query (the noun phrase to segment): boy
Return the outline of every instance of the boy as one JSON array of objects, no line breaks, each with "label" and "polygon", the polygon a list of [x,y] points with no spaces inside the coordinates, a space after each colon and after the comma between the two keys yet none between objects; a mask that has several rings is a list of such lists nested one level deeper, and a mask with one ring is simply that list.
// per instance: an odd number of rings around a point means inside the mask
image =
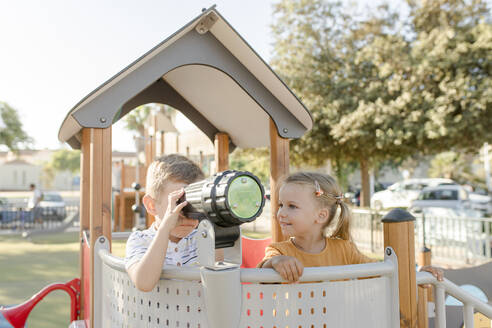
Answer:
[{"label": "boy", "polygon": [[152,162],[147,171],[146,188],[146,193],[143,198],[143,203],[147,211],[155,217],[155,222],[146,230],[133,232],[127,241],[126,250],[125,267],[132,281],[139,290],[147,292],[152,290],[159,280],[163,265],[191,265],[197,260],[197,250],[195,237],[198,221],[184,217],[180,213],[181,209],[188,203],[175,204],[183,194],[185,185],[204,179],[203,173],[197,165],[184,156],[174,154],[162,157]]}]

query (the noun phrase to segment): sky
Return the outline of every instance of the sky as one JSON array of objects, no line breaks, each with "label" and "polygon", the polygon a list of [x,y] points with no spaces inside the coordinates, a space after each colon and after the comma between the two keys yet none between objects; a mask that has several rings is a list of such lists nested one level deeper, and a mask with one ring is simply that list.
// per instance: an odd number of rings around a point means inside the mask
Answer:
[{"label": "sky", "polygon": [[[270,25],[272,21],[272,0],[251,0],[247,1],[225,0],[206,1],[192,0],[181,1],[159,0],[18,0],[14,1],[0,1],[0,98],[18,111],[24,129],[34,140],[33,149],[56,149],[63,146],[58,140],[58,131],[68,112],[85,96],[122,69],[198,15],[202,9],[216,4],[219,11],[260,56],[268,62],[272,56]],[[123,124],[117,123],[113,129],[113,149],[123,151],[134,151],[131,134],[123,128]],[[361,4],[369,1],[359,0]]]}]

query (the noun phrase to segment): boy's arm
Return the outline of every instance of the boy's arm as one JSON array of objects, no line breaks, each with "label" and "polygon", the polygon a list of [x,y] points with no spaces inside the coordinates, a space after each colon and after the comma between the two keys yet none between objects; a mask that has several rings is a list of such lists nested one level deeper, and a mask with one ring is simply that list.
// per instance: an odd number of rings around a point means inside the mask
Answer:
[{"label": "boy's arm", "polygon": [[176,205],[177,200],[181,197],[185,190],[181,189],[170,193],[168,199],[168,208],[153,240],[141,260],[129,267],[127,271],[132,281],[139,290],[146,292],[151,291],[155,286],[159,280],[165,259],[168,245],[170,232],[176,225],[178,218],[178,216],[182,208],[187,205],[186,201]]},{"label": "boy's arm", "polygon": [[152,242],[142,258],[137,262],[131,265],[127,270],[131,280],[140,291],[149,292],[155,287],[160,277],[165,259],[169,238],[169,233],[171,229],[165,229],[164,228],[158,230]]}]

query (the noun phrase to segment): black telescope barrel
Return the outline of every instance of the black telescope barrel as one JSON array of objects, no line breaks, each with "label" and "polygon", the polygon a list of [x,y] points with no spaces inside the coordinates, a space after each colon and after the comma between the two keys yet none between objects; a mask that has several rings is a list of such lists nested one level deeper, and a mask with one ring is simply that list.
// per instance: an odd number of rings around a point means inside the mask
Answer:
[{"label": "black telescope barrel", "polygon": [[200,220],[207,218],[213,223],[223,227],[227,227],[236,226],[246,222],[254,221],[261,213],[265,202],[264,195],[264,189],[259,179],[250,172],[229,170],[229,171],[220,172],[204,180],[193,183],[185,187],[185,193],[180,201],[188,200],[188,204],[182,210],[183,214],[187,217]]}]

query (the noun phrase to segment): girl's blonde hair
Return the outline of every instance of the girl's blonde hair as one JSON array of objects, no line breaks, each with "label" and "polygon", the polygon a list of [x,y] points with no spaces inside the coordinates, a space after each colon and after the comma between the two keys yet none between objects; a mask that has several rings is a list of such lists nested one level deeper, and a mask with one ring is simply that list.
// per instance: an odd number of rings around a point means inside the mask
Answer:
[{"label": "girl's blonde hair", "polygon": [[324,228],[331,226],[335,219],[339,205],[340,207],[340,214],[335,228],[329,238],[336,238],[346,240],[351,240],[350,231],[351,213],[349,208],[343,201],[343,194],[335,179],[329,175],[315,172],[298,172],[288,176],[288,177],[283,180],[280,186],[290,183],[305,185],[313,189],[312,196],[320,208],[327,208],[329,211],[329,217]]}]

